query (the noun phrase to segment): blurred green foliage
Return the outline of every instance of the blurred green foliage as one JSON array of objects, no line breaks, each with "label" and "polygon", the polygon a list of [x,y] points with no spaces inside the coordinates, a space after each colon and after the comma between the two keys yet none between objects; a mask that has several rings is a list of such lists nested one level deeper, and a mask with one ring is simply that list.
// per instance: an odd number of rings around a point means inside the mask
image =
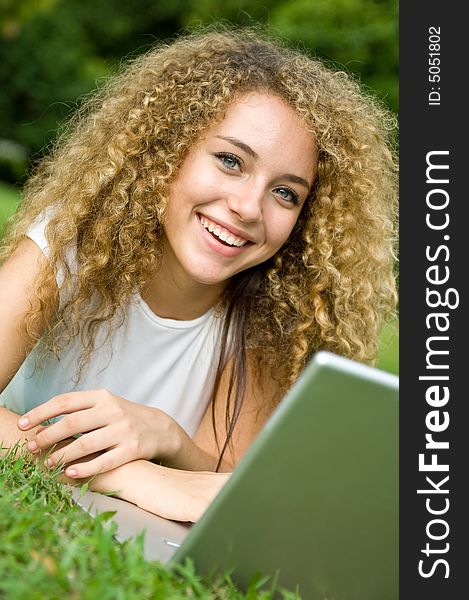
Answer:
[{"label": "blurred green foliage", "polygon": [[15,189],[11,186],[0,181],[0,242],[1,240],[2,234],[5,221],[14,213],[20,201],[21,197],[19,191]]},{"label": "blurred green foliage", "polygon": [[148,49],[155,40],[173,37],[187,27],[221,21],[238,24],[267,23],[279,34],[346,70],[356,73],[369,88],[374,90],[393,110],[397,111],[398,58],[397,53],[397,0],[223,0],[126,0],[0,0],[0,169],[0,179],[20,181],[29,159],[42,153],[54,138],[60,125],[75,107],[77,99],[96,87],[124,56],[135,55]]},{"label": "blurred green foliage", "polygon": [[398,318],[395,318],[386,324],[381,332],[380,341],[376,365],[380,369],[399,375],[399,322]]}]

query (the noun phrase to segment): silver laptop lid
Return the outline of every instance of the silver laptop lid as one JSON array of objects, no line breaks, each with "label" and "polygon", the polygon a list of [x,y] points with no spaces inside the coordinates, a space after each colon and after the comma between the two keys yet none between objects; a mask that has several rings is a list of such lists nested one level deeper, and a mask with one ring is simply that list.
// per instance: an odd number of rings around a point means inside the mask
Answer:
[{"label": "silver laptop lid", "polygon": [[255,573],[278,574],[279,584],[293,590],[297,588],[305,599],[320,599],[395,600],[398,596],[398,377],[325,352],[319,352],[280,405],[219,495],[199,522],[192,529],[173,559],[180,560],[192,555],[199,572],[210,573],[234,568],[233,577],[240,585],[246,585]]}]

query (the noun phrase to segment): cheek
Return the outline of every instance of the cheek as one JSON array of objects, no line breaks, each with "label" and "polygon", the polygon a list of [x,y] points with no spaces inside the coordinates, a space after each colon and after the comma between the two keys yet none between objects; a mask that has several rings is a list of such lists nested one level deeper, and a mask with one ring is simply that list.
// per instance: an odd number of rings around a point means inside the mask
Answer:
[{"label": "cheek", "polygon": [[209,202],[221,195],[223,189],[222,182],[217,180],[216,176],[206,170],[194,170],[194,172],[185,172],[184,176],[175,181],[171,189],[169,197],[173,204],[178,207],[176,210],[190,209],[197,205]]},{"label": "cheek", "polygon": [[297,221],[299,213],[294,215],[281,215],[281,217],[272,220],[269,229],[268,238],[270,246],[276,251],[287,241]]}]

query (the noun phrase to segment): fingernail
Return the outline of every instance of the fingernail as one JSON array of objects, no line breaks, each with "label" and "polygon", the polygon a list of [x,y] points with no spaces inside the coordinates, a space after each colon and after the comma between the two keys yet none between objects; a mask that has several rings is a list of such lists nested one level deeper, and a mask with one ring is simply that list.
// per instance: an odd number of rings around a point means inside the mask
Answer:
[{"label": "fingernail", "polygon": [[70,477],[71,478],[75,477],[79,474],[78,473],[75,469],[67,469],[66,472],[66,476]]},{"label": "fingernail", "polygon": [[54,467],[54,461],[50,458],[48,458],[46,462],[47,466],[50,468]]},{"label": "fingernail", "polygon": [[21,428],[25,428],[29,426],[30,424],[30,422],[28,418],[27,417],[23,417],[18,420],[18,426]]},{"label": "fingernail", "polygon": [[34,452],[38,449],[38,445],[37,445],[36,441],[33,440],[29,442],[27,447],[29,451]]}]

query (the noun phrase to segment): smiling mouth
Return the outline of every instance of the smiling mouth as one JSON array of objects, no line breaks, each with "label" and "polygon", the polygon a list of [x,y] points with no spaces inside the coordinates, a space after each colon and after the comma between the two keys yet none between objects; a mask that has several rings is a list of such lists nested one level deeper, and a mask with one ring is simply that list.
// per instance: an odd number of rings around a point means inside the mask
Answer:
[{"label": "smiling mouth", "polygon": [[235,235],[233,233],[214,222],[199,214],[198,216],[201,223],[206,230],[219,242],[226,246],[233,247],[242,247],[250,241]]}]

